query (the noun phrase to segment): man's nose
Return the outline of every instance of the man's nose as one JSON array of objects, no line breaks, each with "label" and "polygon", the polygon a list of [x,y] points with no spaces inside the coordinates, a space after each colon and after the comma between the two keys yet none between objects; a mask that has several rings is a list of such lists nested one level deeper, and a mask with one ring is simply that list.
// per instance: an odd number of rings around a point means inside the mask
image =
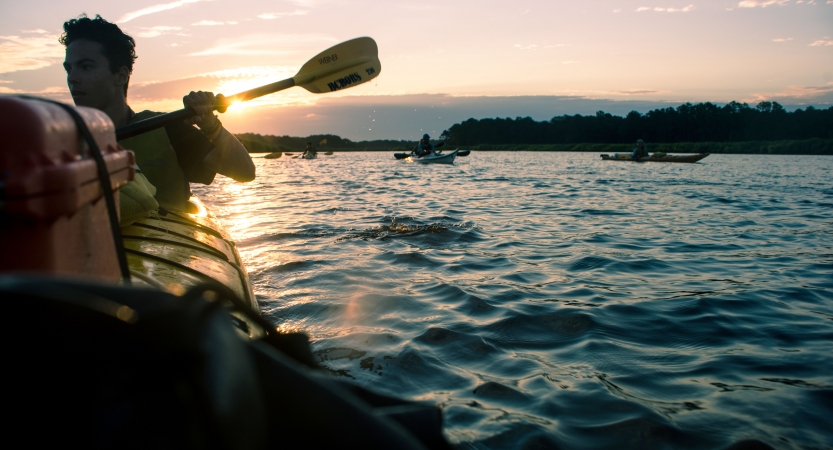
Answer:
[{"label": "man's nose", "polygon": [[75,71],[71,69],[69,69],[67,73],[67,80],[70,85],[75,85],[80,83],[79,77],[77,75],[77,71]]}]

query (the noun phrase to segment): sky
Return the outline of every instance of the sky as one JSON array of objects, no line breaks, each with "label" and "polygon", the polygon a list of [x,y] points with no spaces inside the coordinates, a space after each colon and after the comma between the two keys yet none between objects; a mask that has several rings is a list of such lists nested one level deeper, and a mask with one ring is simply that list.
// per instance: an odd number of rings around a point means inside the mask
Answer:
[{"label": "sky", "polygon": [[84,13],[114,22],[136,39],[138,59],[130,82],[128,102],[134,110],[168,111],[182,108],[181,98],[192,90],[207,90],[228,95],[293,76],[305,62],[333,44],[365,35],[376,40],[383,71],[373,81],[335,93],[313,94],[297,87],[230,108],[220,119],[233,132],[301,136],[325,132],[356,140],[387,139],[416,139],[425,132],[436,138],[444,129],[469,118],[528,116],[541,121],[563,114],[592,114],[599,110],[618,115],[693,102],[778,101],[790,110],[808,105],[825,108],[833,104],[833,0],[539,0],[531,1],[453,0],[388,1],[336,0],[134,0],[130,2],[62,0],[0,0],[0,94],[27,93],[71,102],[63,69],[64,48],[57,42],[64,21]]}]

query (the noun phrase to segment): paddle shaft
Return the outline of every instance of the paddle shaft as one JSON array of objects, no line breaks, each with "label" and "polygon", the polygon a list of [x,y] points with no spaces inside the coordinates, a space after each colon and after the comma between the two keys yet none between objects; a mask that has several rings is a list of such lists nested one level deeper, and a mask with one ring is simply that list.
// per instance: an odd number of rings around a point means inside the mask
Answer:
[{"label": "paddle shaft", "polygon": [[[157,116],[118,128],[116,131],[117,140],[121,140],[141,134],[174,122],[178,120],[185,120],[197,115],[192,109],[187,108],[179,110]],[[234,102],[245,101],[253,99],[296,86],[294,78],[290,78],[285,80],[280,81],[246,91],[227,97],[220,97],[221,102],[215,105],[215,109],[224,112],[226,108]]]}]

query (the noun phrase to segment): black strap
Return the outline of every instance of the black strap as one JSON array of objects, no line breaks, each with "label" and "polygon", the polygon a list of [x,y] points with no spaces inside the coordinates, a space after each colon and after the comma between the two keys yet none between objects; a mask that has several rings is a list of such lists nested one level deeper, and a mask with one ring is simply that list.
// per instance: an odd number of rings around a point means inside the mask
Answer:
[{"label": "black strap", "polygon": [[108,213],[109,221],[121,274],[124,284],[131,285],[130,273],[125,250],[122,241],[118,219],[118,213],[116,206],[109,174],[104,158],[101,151],[83,119],[76,109],[71,106],[52,100],[30,96],[21,95],[20,98],[48,102],[59,106],[68,112],[75,122],[77,128],[87,143],[94,159],[96,163],[98,175]]}]

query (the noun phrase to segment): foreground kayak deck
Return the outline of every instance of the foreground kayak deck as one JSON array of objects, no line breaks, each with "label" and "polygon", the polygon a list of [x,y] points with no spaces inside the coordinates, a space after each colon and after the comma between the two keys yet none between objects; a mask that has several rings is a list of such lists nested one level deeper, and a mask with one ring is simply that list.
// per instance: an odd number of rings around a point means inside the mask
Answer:
[{"label": "foreground kayak deck", "polygon": [[132,279],[135,285],[156,287],[180,296],[190,287],[207,282],[219,283],[229,288],[254,309],[259,309],[247,274],[234,242],[217,220],[197,197],[191,197],[191,201],[197,208],[196,213],[168,212],[164,215],[153,213],[122,229],[122,235]]},{"label": "foreground kayak deck", "polygon": [[[646,158],[642,158],[637,162],[661,162],[684,163],[694,163],[703,159],[709,155],[709,153],[703,153],[701,154],[694,154],[672,155],[660,156],[662,157],[651,156]],[[624,161],[633,162],[633,160],[629,154],[615,154],[611,156],[607,154],[601,154],[601,159],[603,160]]]}]

